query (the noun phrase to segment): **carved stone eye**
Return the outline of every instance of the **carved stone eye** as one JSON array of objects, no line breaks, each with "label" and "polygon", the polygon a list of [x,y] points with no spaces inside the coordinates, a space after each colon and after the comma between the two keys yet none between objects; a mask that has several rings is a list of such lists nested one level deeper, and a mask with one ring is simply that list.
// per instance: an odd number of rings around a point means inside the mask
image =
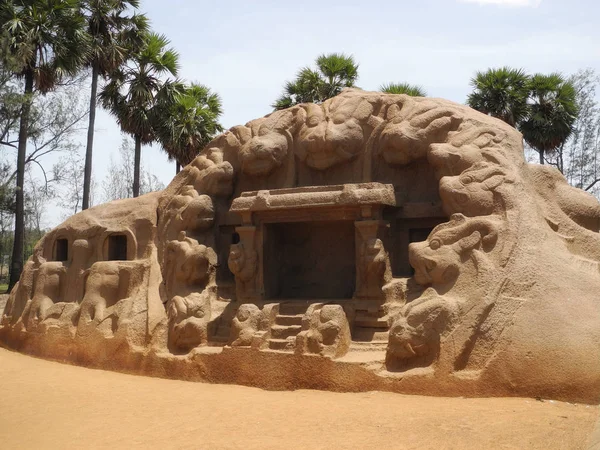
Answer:
[{"label": "carved stone eye", "polygon": [[473,177],[469,175],[465,175],[460,178],[460,182],[464,185],[466,185],[471,183],[474,181]]},{"label": "carved stone eye", "polygon": [[440,240],[436,238],[435,238],[430,241],[429,245],[432,250],[436,250],[440,248],[442,244]]}]

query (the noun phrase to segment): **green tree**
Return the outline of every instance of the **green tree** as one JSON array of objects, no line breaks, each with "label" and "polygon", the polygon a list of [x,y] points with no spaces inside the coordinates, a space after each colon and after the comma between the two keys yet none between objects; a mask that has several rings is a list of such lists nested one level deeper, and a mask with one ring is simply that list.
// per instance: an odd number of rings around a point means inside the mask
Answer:
[{"label": "green tree", "polygon": [[500,119],[514,127],[527,117],[529,113],[528,107],[529,87],[530,77],[521,69],[514,69],[507,67],[495,69],[489,69],[484,72],[477,72],[475,77],[471,81],[474,91],[468,96],[467,103],[471,108]]},{"label": "green tree", "polygon": [[115,116],[119,125],[124,132],[133,136],[135,144],[133,196],[138,197],[140,192],[140,172],[141,150],[142,144],[150,144],[156,140],[156,125],[153,119],[157,106],[157,94],[165,87],[165,83],[173,85],[178,83],[163,82],[160,76],[169,75],[176,76],[178,69],[178,54],[172,49],[168,48],[169,42],[165,36],[154,33],[146,33],[143,38],[143,43],[139,51],[135,52],[127,63],[112,73],[110,80],[99,95],[100,103]]},{"label": "green tree", "polygon": [[189,86],[186,86],[172,97],[162,103],[158,109],[160,119],[157,124],[157,130],[158,138],[168,156],[169,160],[176,160],[177,173],[181,167],[189,164],[217,133],[222,132],[223,128],[219,122],[219,117],[222,113],[222,103],[220,97],[204,85],[193,83]]},{"label": "green tree", "polygon": [[296,104],[309,102],[320,103],[339,94],[344,88],[354,87],[358,76],[358,66],[353,57],[341,53],[321,54],[316,60],[316,70],[309,67],[302,68],[298,73],[295,80],[285,84],[283,93],[272,106],[277,110],[287,108]]},{"label": "green tree", "polygon": [[88,65],[91,69],[91,87],[89,107],[89,119],[83,185],[82,210],[87,209],[90,205],[90,187],[92,175],[92,164],[94,129],[96,110],[97,93],[99,77],[105,78],[125,62],[130,52],[141,44],[141,33],[148,30],[148,19],[143,15],[127,15],[128,9],[138,9],[140,0],[81,0],[81,7],[87,22],[87,30],[91,38],[92,45]]},{"label": "green tree", "polygon": [[573,126],[578,114],[578,109],[576,101],[576,92],[573,84],[557,72],[549,75],[539,74],[533,75],[528,84],[530,100],[528,106],[529,112],[527,118],[518,124],[518,128],[522,132],[525,142],[539,153],[540,164],[544,164],[546,154],[554,154],[559,147],[565,143],[573,131]]},{"label": "green tree", "polygon": [[392,94],[403,94],[416,97],[426,97],[427,95],[426,91],[421,87],[416,85],[412,85],[408,83],[388,83],[383,85],[378,89],[382,92]]},{"label": "green tree", "polygon": [[23,266],[24,228],[24,174],[30,110],[34,90],[44,93],[52,90],[64,75],[74,75],[79,71],[88,57],[89,41],[84,29],[85,21],[80,13],[78,0],[4,0],[0,5],[0,32],[3,38],[2,51],[2,60],[11,64],[13,72],[24,79],[24,98],[20,118],[17,159],[15,231],[9,289],[13,287],[19,279]]}]

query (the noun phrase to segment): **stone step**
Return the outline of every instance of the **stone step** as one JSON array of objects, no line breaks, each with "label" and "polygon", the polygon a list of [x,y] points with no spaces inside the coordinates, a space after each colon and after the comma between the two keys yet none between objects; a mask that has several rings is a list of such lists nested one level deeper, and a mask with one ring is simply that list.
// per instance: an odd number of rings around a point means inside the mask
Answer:
[{"label": "stone step", "polygon": [[303,315],[300,314],[296,315],[281,315],[281,314],[276,316],[275,324],[285,326],[294,325],[301,325]]},{"label": "stone step", "polygon": [[275,339],[285,339],[289,337],[295,336],[299,333],[301,329],[301,325],[273,325],[271,328],[271,336]]},{"label": "stone step", "polygon": [[377,328],[388,329],[389,327],[387,319],[388,318],[380,317],[357,316],[354,321],[354,326],[360,327],[371,328]]},{"label": "stone step", "polygon": [[363,352],[370,351],[385,351],[387,348],[387,344],[388,344],[387,340],[375,340],[377,341],[365,342],[361,342],[353,341],[350,346],[350,351],[359,351]]},{"label": "stone step", "polygon": [[269,339],[269,348],[273,350],[293,350],[295,347],[295,339],[291,338],[287,339],[278,339],[273,338]]},{"label": "stone step", "polygon": [[379,341],[383,341],[387,342],[389,332],[385,329],[373,327],[359,327],[354,329],[352,335],[352,340],[355,341],[368,342]]},{"label": "stone step", "polygon": [[292,302],[286,301],[279,304],[279,313],[282,315],[303,315],[307,310],[311,303],[312,302],[306,301],[294,301]]}]

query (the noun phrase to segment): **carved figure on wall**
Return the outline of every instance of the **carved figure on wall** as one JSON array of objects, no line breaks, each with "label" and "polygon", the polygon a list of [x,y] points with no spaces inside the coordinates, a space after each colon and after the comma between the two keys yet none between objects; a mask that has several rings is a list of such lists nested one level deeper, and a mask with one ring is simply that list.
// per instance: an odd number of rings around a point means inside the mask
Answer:
[{"label": "carved figure on wall", "polygon": [[246,248],[242,243],[230,245],[230,251],[228,261],[228,267],[235,276],[238,293],[238,298],[255,295],[255,276],[257,268],[258,258],[257,252]]},{"label": "carved figure on wall", "polygon": [[360,265],[358,266],[360,275],[360,291],[356,295],[360,297],[367,297],[376,298],[382,296],[382,287],[388,280],[386,278],[386,271],[388,271],[389,259],[388,255],[381,240],[377,238],[371,238],[362,243],[360,255]]},{"label": "carved figure on wall", "polygon": [[323,105],[307,104],[301,105],[305,112],[305,119],[299,132],[296,147],[296,153],[300,161],[304,162],[310,168],[322,171],[351,160],[363,152],[365,142],[368,135],[362,127],[372,130],[373,124],[369,124],[369,119],[372,115],[374,110],[373,105],[367,100],[357,97],[347,97],[341,96],[335,98],[332,102]]},{"label": "carved figure on wall", "polygon": [[214,293],[212,286],[216,262],[216,254],[211,248],[200,244],[195,240],[187,237],[185,232],[181,232],[177,241],[168,242],[166,264],[169,269],[166,281],[166,289],[169,300],[167,306],[169,325],[169,348],[185,351],[207,342],[207,323],[211,319],[210,298]]},{"label": "carved figure on wall", "polygon": [[120,313],[114,307],[119,301],[127,297],[131,280],[127,269],[116,266],[108,262],[98,262],[92,266],[86,282],[86,292],[81,304],[78,331],[78,335],[86,335],[96,330],[100,324],[108,320],[110,321],[109,326],[106,328],[110,335],[117,330]]},{"label": "carved figure on wall", "polygon": [[[600,390],[600,323],[597,293],[600,288],[600,206],[593,198],[569,186],[557,171],[526,163],[521,135],[508,124],[449,101],[353,90],[319,104],[303,104],[233,128],[215,139],[161,192],[91,208],[68,219],[40,241],[19,283],[10,296],[0,327],[0,339],[9,346],[55,358],[157,374],[169,366],[169,375],[218,381],[224,366],[232,369],[222,379],[271,387],[332,386],[342,389],[380,388],[447,395],[461,394],[542,396],[597,403]],[[356,298],[346,304],[348,319],[340,306],[293,299],[274,319],[276,308],[263,305],[269,292],[271,257],[261,252],[278,250],[269,226],[284,236],[287,222],[309,220],[355,221],[356,230],[339,236],[355,249],[350,281],[336,279],[351,291],[355,282]],[[289,351],[295,342],[299,353],[340,356],[349,342],[348,317],[357,340],[349,351],[373,351],[373,364],[357,363],[364,358],[347,357],[342,363],[298,356],[198,348],[189,356],[171,356],[207,343],[225,342],[207,334],[216,321],[222,339],[232,326],[231,344],[258,350]],[[128,248],[128,261],[107,261],[97,232],[123,232],[137,244]],[[414,228],[418,237],[442,216],[441,210],[451,219],[433,229],[424,242],[411,243],[407,256],[416,273],[409,277],[405,248]],[[51,262],[55,237],[68,239],[72,262]],[[374,190],[356,188],[360,184],[389,186],[389,198],[364,206]],[[327,251],[327,241],[311,255],[297,254],[307,271],[317,270],[313,254]],[[399,266],[405,277],[392,279],[382,242],[387,243],[396,270]],[[71,283],[73,277],[83,279],[88,277],[78,322],[77,310],[82,286]],[[239,214],[232,209],[234,201],[254,199],[251,207]],[[401,237],[382,234],[381,225],[391,221]],[[386,366],[381,349],[390,325]],[[311,297],[318,297],[328,282],[326,275]],[[241,241],[229,248],[234,228]],[[244,371],[233,364],[241,354]],[[235,276],[237,296],[230,291]],[[275,299],[273,304],[285,304],[287,299]],[[277,366],[277,377],[267,372]],[[300,284],[311,275],[297,277]],[[312,313],[302,317],[306,305]],[[241,302],[253,305],[236,309]]]},{"label": "carved figure on wall", "polygon": [[62,262],[45,262],[40,265],[37,273],[33,297],[23,313],[23,321],[27,329],[34,329],[46,318],[48,310],[56,303],[61,301],[62,295],[65,287],[64,282],[66,274],[66,268]]},{"label": "carved figure on wall", "polygon": [[[294,119],[300,108],[294,108],[282,114],[274,114],[264,119],[249,123],[253,136],[241,146],[238,155],[242,172],[252,177],[267,177],[284,164],[291,152],[293,143]],[[289,175],[293,177],[293,156],[289,162],[292,166]]]},{"label": "carved figure on wall", "polygon": [[167,311],[169,322],[169,348],[179,351],[188,351],[197,346],[206,344],[208,340],[207,325],[211,318],[211,311],[209,290],[205,290],[199,293],[193,292],[185,296],[176,295],[169,302],[167,306]]},{"label": "carved figure on wall", "polygon": [[415,271],[414,279],[418,283],[423,285],[446,286],[454,282],[465,265],[465,261],[473,256],[473,251],[478,250],[489,253],[494,247],[498,237],[497,223],[491,218],[468,218],[460,214],[456,214],[451,217],[450,222],[438,225],[430,234],[426,241],[409,244],[409,260]]},{"label": "carved figure on wall", "polygon": [[439,355],[441,334],[449,332],[458,319],[459,305],[451,298],[445,298],[429,291],[421,298],[406,305],[399,314],[394,317],[389,333],[389,339],[386,358],[386,363],[391,366],[406,364],[405,361],[416,359],[412,364],[427,366]]},{"label": "carved figure on wall", "polygon": [[255,304],[241,304],[232,323],[229,343],[232,347],[243,346],[251,346],[256,333],[261,329],[261,322],[263,318],[263,312]]},{"label": "carved figure on wall", "polygon": [[308,309],[302,320],[302,330],[298,335],[296,339],[296,353],[309,353],[318,354],[334,358],[342,356],[347,353],[351,342],[350,330],[347,318],[343,308],[339,305],[333,305],[313,304]]},{"label": "carved figure on wall", "polygon": [[435,103],[426,101],[417,103],[405,96],[403,101],[390,106],[387,111],[387,121],[380,135],[379,148],[384,159],[388,164],[397,165],[405,165],[415,160],[426,157],[430,144],[444,142],[449,131],[458,128],[461,119],[453,109],[446,107],[442,107]]}]

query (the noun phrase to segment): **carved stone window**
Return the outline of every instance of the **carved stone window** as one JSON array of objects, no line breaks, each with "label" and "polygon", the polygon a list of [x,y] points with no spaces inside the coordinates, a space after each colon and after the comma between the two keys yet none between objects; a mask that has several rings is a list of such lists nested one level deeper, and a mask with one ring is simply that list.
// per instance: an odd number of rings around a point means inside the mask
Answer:
[{"label": "carved stone window", "polygon": [[66,239],[57,239],[55,243],[55,260],[58,261],[68,261],[68,240]]},{"label": "carved stone window", "polygon": [[123,234],[115,234],[108,237],[108,260],[127,260],[127,236]]}]

